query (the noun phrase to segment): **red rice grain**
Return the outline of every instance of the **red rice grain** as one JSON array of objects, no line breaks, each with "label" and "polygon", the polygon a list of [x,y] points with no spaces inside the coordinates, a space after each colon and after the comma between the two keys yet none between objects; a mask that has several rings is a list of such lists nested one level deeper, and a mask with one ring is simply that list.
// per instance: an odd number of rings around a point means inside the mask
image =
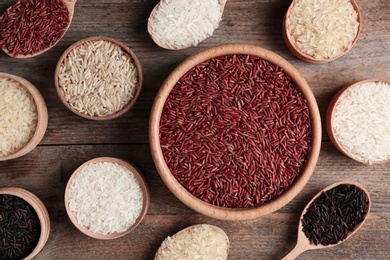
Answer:
[{"label": "red rice grain", "polygon": [[232,208],[247,208],[262,204],[283,193],[292,183],[303,167],[310,148],[311,130],[309,111],[306,100],[282,69],[260,58],[246,55],[230,55],[211,59],[196,66],[190,70],[178,81],[165,102],[160,122],[160,139],[162,151],[168,167],[179,183],[195,196],[204,201],[217,206]]},{"label": "red rice grain", "polygon": [[70,22],[69,12],[64,3],[60,0],[25,0],[19,2],[7,9],[0,20],[0,48],[6,49],[12,56],[23,55],[29,55],[34,54],[52,46],[61,38]]}]

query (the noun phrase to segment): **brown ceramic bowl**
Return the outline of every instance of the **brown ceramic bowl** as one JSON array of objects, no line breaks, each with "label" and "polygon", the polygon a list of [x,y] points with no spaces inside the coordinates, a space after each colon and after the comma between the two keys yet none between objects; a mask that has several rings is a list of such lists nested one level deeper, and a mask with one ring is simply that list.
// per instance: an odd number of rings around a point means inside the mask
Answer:
[{"label": "brown ceramic bowl", "polygon": [[3,161],[17,158],[22,156],[28,153],[34,149],[40,142],[44,136],[47,128],[48,122],[48,112],[45,101],[38,89],[34,85],[28,81],[21,77],[10,74],[0,72],[0,78],[9,79],[13,80],[19,83],[30,93],[32,97],[35,102],[37,109],[37,125],[34,133],[30,140],[25,144],[26,145],[14,153],[6,156],[0,157],[0,161]]},{"label": "brown ceramic bowl", "polygon": [[357,19],[358,19],[359,24],[357,33],[354,39],[348,49],[347,49],[342,53],[336,56],[330,58],[324,59],[317,59],[301,51],[295,44],[290,32],[288,21],[292,8],[297,1],[298,0],[294,0],[290,5],[284,17],[282,25],[282,31],[284,40],[288,48],[295,56],[303,61],[311,63],[326,63],[334,60],[339,58],[345,54],[353,47],[357,40],[360,34],[362,26],[361,12],[360,11],[355,0],[350,0],[352,4],[358,15]]},{"label": "brown ceramic bowl", "polygon": [[[326,129],[329,137],[334,146],[343,154],[352,159],[359,162],[366,164],[370,164],[369,162],[362,159],[357,158],[353,155],[341,144],[336,135],[334,129],[334,123],[333,119],[335,111],[335,107],[342,98],[344,93],[348,90],[356,86],[366,82],[382,82],[390,84],[390,80],[380,79],[365,79],[347,85],[338,91],[334,96],[329,104],[326,115]],[[373,161],[372,164],[385,163],[390,161],[390,159],[386,159],[388,160]]]},{"label": "brown ceramic bowl", "polygon": [[[77,115],[86,119],[102,121],[103,120],[110,120],[118,118],[124,115],[128,112],[133,108],[141,93],[143,85],[143,73],[141,65],[136,55],[132,52],[130,48],[123,43],[115,39],[108,37],[99,36],[95,37],[91,37],[83,39],[77,42],[72,45],[63,53],[58,62],[55,71],[55,84],[58,95],[61,100],[66,107],[71,111]],[[138,77],[134,94],[133,98],[120,110],[112,114],[99,116],[94,116],[84,113],[83,113],[71,106],[64,96],[61,90],[61,84],[59,80],[60,68],[64,61],[71,51],[77,48],[86,43],[96,41],[107,41],[117,45],[126,53],[130,56],[136,68],[138,73]]]},{"label": "brown ceramic bowl", "polygon": [[[167,78],[161,87],[155,99],[150,118],[149,135],[152,156],[157,169],[162,179],[173,194],[186,205],[196,211],[207,216],[219,219],[228,220],[238,220],[253,219],[273,212],[281,208],[293,199],[303,188],[311,176],[318,160],[321,142],[321,123],[320,116],[316,100],[308,84],[299,72],[287,61],[275,53],[253,45],[239,44],[227,44],[207,49],[190,57],[180,64]],[[311,123],[311,132],[312,136],[311,148],[308,153],[307,160],[302,170],[298,175],[293,183],[281,195],[276,197],[264,204],[250,208],[231,208],[215,206],[200,199],[188,192],[178,181],[171,172],[164,158],[160,143],[160,122],[161,116],[166,99],[180,78],[188,71],[195,66],[214,57],[229,55],[233,54],[252,55],[263,59],[282,68],[298,88],[307,102],[309,109],[309,115]]]},{"label": "brown ceramic bowl", "polygon": [[40,237],[36,246],[33,250],[25,259],[32,259],[39,254],[45,245],[48,239],[50,232],[50,220],[48,212],[45,206],[42,202],[37,196],[30,192],[24,189],[13,187],[5,187],[0,189],[0,194],[9,195],[15,196],[20,198],[27,202],[35,211],[40,221],[41,230],[40,231]]},{"label": "brown ceramic bowl", "polygon": [[[133,230],[141,223],[145,216],[149,207],[150,199],[149,189],[145,180],[139,171],[130,163],[120,159],[109,157],[98,157],[90,160],[84,163],[76,169],[70,178],[67,184],[65,191],[65,205],[67,213],[70,219],[75,226],[83,233],[91,237],[98,239],[113,239],[121,237],[127,234]],[[91,164],[99,163],[100,162],[104,162],[115,163],[119,165],[123,166],[133,173],[135,177],[138,181],[142,191],[143,195],[143,204],[141,212],[134,224],[129,227],[126,231],[122,232],[116,232],[105,235],[98,233],[93,232],[86,227],[79,224],[77,218],[71,210],[69,206],[69,194],[70,186],[73,180],[78,173],[85,167]]]}]

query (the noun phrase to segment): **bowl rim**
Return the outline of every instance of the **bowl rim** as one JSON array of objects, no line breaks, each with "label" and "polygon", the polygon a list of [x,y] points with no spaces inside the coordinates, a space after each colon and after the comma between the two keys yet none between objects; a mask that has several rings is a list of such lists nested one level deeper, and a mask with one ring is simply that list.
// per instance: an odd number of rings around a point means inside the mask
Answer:
[{"label": "bowl rim", "polygon": [[[80,165],[72,174],[69,179],[66,186],[64,195],[64,199],[66,211],[69,218],[75,227],[84,234],[93,238],[106,240],[111,239],[115,239],[126,235],[136,228],[142,221],[146,215],[149,208],[150,200],[150,195],[149,188],[145,179],[141,173],[134,165],[127,161],[118,158],[110,157],[98,157],[89,160]],[[99,163],[100,162],[106,162],[115,163],[124,167],[132,172],[134,176],[138,181],[140,186],[143,193],[143,202],[142,209],[134,224],[131,225],[126,231],[110,233],[106,235],[104,235],[90,231],[87,227],[83,226],[78,223],[77,219],[69,207],[69,191],[72,181],[79,172],[85,167],[91,164]]]},{"label": "bowl rim", "polygon": [[48,211],[43,203],[36,195],[29,191],[21,188],[13,187],[4,187],[0,189],[0,194],[8,195],[12,195],[20,198],[27,202],[35,211],[40,221],[41,228],[40,233],[40,237],[37,244],[33,250],[25,259],[31,259],[38,255],[43,248],[47,242],[49,237],[51,228],[50,223],[50,219]]},{"label": "bowl rim", "polygon": [[48,111],[46,103],[42,95],[38,89],[30,82],[22,77],[7,73],[0,72],[0,78],[10,79],[15,81],[19,83],[23,88],[27,90],[32,97],[35,103],[37,111],[37,121],[36,128],[33,135],[27,143],[21,148],[14,153],[1,157],[0,155],[0,161],[4,161],[12,159],[18,158],[30,152],[38,145],[45,135],[48,124]]},{"label": "bowl rim", "polygon": [[[333,130],[333,117],[335,112],[335,108],[340,99],[347,90],[367,82],[381,82],[386,83],[390,85],[390,80],[378,78],[368,78],[360,80],[348,84],[343,87],[334,95],[329,104],[326,113],[326,130],[329,137],[332,143],[338,151],[351,159],[366,165],[370,165],[370,163],[366,161],[356,158],[349,153],[343,146],[339,141],[335,134]],[[389,159],[377,161],[372,161],[372,164],[380,164],[390,162],[390,157]]]},{"label": "bowl rim", "polygon": [[[163,181],[171,192],[182,202],[192,209],[202,214],[213,218],[225,220],[242,220],[253,219],[273,212],[281,208],[289,202],[301,191],[308,181],[312,174],[316,165],[319,155],[321,143],[321,120],[318,106],[315,97],[308,84],[301,74],[286,60],[277,54],[263,48],[254,45],[246,44],[224,44],[204,50],[190,57],[185,60],[171,72],[162,85],[155,98],[153,105],[149,123],[149,138],[152,157],[158,172]],[[171,173],[164,159],[160,145],[159,132],[159,124],[163,107],[166,99],[178,80],[190,69],[200,63],[215,57],[234,54],[253,55],[266,60],[282,68],[298,88],[306,100],[309,108],[312,128],[312,139],[311,148],[307,157],[307,161],[301,172],[287,190],[281,195],[264,204],[251,208],[225,208],[212,205],[199,199],[186,190],[176,179]]]},{"label": "bowl rim", "polygon": [[317,59],[303,52],[298,48],[294,42],[290,33],[288,19],[290,15],[292,7],[296,4],[296,0],[293,0],[286,12],[283,19],[282,26],[282,32],[285,43],[289,50],[293,54],[298,58],[303,61],[311,63],[325,63],[330,62],[339,58],[344,55],[351,50],[357,41],[361,32],[362,28],[362,17],[361,12],[355,0],[350,0],[350,2],[357,13],[358,29],[356,35],[351,44],[345,51],[338,55],[329,58],[323,59]]},{"label": "bowl rim", "polygon": [[[143,87],[143,72],[141,64],[138,58],[132,50],[125,44],[117,39],[105,36],[95,36],[82,39],[74,43],[67,48],[61,56],[58,61],[55,68],[54,79],[55,86],[57,94],[64,105],[71,111],[75,114],[83,118],[96,121],[112,120],[120,117],[124,115],[132,109],[135,105],[141,94]],[[137,70],[138,74],[138,80],[133,98],[129,102],[129,103],[120,110],[113,114],[102,116],[91,116],[80,112],[74,108],[67,102],[65,98],[62,94],[59,79],[59,74],[60,68],[64,60],[72,50],[88,42],[97,41],[101,40],[106,41],[113,43],[117,45],[128,54],[129,54]]]}]

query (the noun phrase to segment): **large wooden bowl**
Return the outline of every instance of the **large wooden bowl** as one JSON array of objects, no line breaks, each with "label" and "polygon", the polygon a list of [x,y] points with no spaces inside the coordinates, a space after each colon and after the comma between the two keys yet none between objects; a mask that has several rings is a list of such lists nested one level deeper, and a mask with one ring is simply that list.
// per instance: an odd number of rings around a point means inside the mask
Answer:
[{"label": "large wooden bowl", "polygon": [[[124,236],[129,233],[137,227],[142,221],[146,215],[149,207],[150,199],[149,189],[147,184],[144,178],[137,168],[130,163],[126,161],[117,158],[109,157],[99,157],[90,160],[84,163],[77,168],[72,175],[68,181],[65,191],[64,199],[65,203],[66,210],[69,217],[74,226],[84,234],[97,239],[115,239]],[[99,163],[100,162],[105,162],[114,163],[120,165],[124,167],[133,173],[140,186],[143,196],[143,200],[142,209],[140,213],[135,222],[126,230],[122,232],[116,232],[105,235],[98,233],[92,232],[89,228],[78,223],[78,221],[75,215],[70,208],[69,203],[69,192],[71,184],[73,180],[80,171],[85,167],[91,164]],[[110,174],[109,172],[106,174]]]},{"label": "large wooden bowl", "polygon": [[18,158],[32,151],[40,142],[43,138],[45,134],[47,128],[48,122],[48,112],[45,100],[44,99],[38,89],[31,83],[25,79],[21,77],[14,75],[0,72],[0,78],[10,79],[16,81],[28,91],[32,97],[36,105],[37,113],[37,123],[35,131],[33,135],[30,139],[26,144],[26,145],[14,153],[6,156],[0,157],[0,161],[4,161],[12,159]]},{"label": "large wooden bowl", "polygon": [[[166,185],[176,197],[189,207],[198,212],[207,216],[219,219],[228,220],[236,220],[253,219],[274,212],[288,203],[301,191],[311,176],[318,160],[321,142],[321,123],[319,111],[315,98],[308,84],[299,72],[288,62],[277,54],[262,48],[256,46],[243,44],[229,44],[214,47],[203,51],[190,57],[180,64],[167,78],[161,87],[155,99],[152,109],[150,120],[149,137],[152,156],[158,172]],[[216,206],[203,201],[193,195],[184,188],[176,179],[172,174],[165,161],[160,144],[160,132],[159,128],[161,116],[165,102],[170,92],[181,77],[190,69],[199,64],[212,58],[232,54],[252,55],[263,59],[284,69],[285,73],[289,76],[302,93],[308,104],[310,115],[312,137],[311,148],[308,155],[306,163],[291,186],[281,195],[262,205],[249,208],[228,208]]]},{"label": "large wooden bowl", "polygon": [[49,237],[50,231],[50,220],[48,212],[45,206],[41,200],[37,196],[30,192],[24,189],[13,187],[5,187],[0,189],[0,194],[10,195],[21,198],[31,206],[35,211],[39,219],[40,223],[40,237],[36,246],[33,250],[25,259],[32,259],[39,254],[45,245]]}]

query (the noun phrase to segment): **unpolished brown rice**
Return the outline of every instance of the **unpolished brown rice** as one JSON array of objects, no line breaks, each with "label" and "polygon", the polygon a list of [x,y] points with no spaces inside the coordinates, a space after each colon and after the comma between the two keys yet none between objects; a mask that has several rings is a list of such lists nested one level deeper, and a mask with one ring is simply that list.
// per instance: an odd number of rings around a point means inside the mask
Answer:
[{"label": "unpolished brown rice", "polygon": [[112,42],[104,40],[96,40],[87,42],[77,47],[70,52],[64,60],[60,67],[59,78],[59,85],[62,93],[68,103],[78,111],[90,116],[104,116],[113,114],[124,108],[134,96],[138,79],[138,71],[131,57],[118,45]]}]

